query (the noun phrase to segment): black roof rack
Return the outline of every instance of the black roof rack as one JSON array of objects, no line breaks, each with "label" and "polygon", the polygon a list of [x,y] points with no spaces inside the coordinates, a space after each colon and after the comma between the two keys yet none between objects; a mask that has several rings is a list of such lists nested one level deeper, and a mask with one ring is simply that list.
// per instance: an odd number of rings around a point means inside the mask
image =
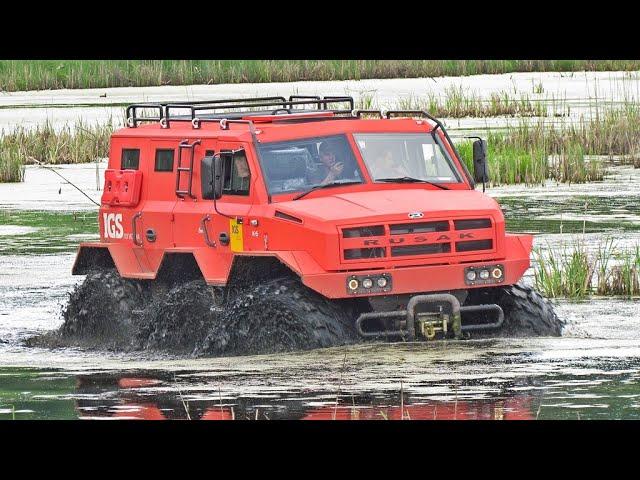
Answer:
[{"label": "black roof rack", "polygon": [[[136,128],[141,122],[158,122],[165,128],[169,128],[171,120],[191,121],[194,127],[198,128],[202,121],[219,121],[223,119],[237,119],[249,115],[273,115],[299,113],[330,112],[336,115],[353,117],[352,113],[354,109],[354,99],[349,96],[326,96],[322,98],[318,96],[291,95],[288,100],[283,96],[212,100],[157,103],[143,103],[129,105],[126,110],[127,125]],[[151,111],[151,116],[139,115],[142,113],[148,115]],[[328,108],[332,106],[342,108]]]}]

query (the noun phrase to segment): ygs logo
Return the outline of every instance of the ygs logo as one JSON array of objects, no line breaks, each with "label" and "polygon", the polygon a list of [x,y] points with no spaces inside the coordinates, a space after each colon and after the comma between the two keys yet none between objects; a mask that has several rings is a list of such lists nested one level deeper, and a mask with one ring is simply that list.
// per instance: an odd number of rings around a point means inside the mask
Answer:
[{"label": "ygs logo", "polygon": [[119,239],[123,238],[124,233],[122,225],[122,214],[105,213],[103,214],[104,226],[104,234],[105,238],[110,238]]}]

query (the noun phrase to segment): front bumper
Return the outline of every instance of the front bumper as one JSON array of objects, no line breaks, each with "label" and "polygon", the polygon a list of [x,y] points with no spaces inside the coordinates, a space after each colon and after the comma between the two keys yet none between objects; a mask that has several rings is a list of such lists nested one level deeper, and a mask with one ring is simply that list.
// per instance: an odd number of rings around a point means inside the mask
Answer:
[{"label": "front bumper", "polygon": [[[493,264],[499,264],[503,266],[504,272],[504,279],[498,285],[508,285],[517,283],[521,278],[530,265],[530,256],[532,237],[528,235],[506,235],[507,258],[495,259],[469,263],[455,263],[443,265],[427,265],[423,266],[343,272],[313,274],[303,275],[302,280],[304,284],[328,298],[336,299],[341,298],[366,297],[377,295],[395,295],[428,292],[437,292],[486,287],[487,285],[468,285],[465,281],[465,270],[470,267],[481,267]],[[359,276],[368,275],[379,275],[384,273],[392,277],[392,290],[383,292],[355,294],[349,293],[346,287],[349,278],[355,274]]]}]

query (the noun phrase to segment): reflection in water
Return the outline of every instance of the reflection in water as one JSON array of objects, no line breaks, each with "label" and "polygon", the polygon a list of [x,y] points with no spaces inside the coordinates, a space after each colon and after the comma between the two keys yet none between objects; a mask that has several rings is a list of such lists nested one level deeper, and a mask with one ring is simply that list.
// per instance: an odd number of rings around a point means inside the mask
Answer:
[{"label": "reflection in water", "polygon": [[455,402],[431,401],[426,403],[392,407],[364,407],[350,406],[327,407],[308,411],[302,419],[309,420],[523,420],[535,418],[535,413],[531,413],[531,397],[527,395],[520,395],[515,397],[502,400],[464,400]]},{"label": "reflection in water", "polygon": [[[546,358],[525,353],[488,355],[484,359],[468,358],[457,363],[435,361],[436,350],[430,350],[430,362],[416,355],[400,367],[395,356],[384,362],[373,362],[373,370],[355,366],[353,371],[344,375],[322,362],[313,367],[309,354],[280,357],[259,357],[261,369],[242,364],[243,357],[235,358],[235,364],[216,367],[210,363],[207,370],[190,369],[168,370],[162,369],[100,370],[73,372],[69,370],[46,370],[24,367],[0,367],[0,419],[54,419],[246,420],[308,419],[313,420],[503,420],[526,419],[640,419],[640,360],[635,349],[604,349],[600,353],[604,358],[574,357],[584,351],[579,348]],[[386,353],[407,354],[411,348],[377,347]],[[376,353],[370,349],[359,353],[370,366]],[[265,368],[269,358],[286,367],[281,370]],[[295,368],[296,359],[301,362],[301,371]]]},{"label": "reflection in water", "polygon": [[[262,399],[249,399],[237,398],[231,406],[221,400],[195,401],[186,401],[181,392],[167,390],[167,382],[156,378],[139,376],[133,377],[118,377],[113,375],[79,376],[76,387],[75,404],[79,418],[88,419],[103,418],[153,420],[227,420],[244,419],[248,420],[279,419],[325,420],[498,420],[535,419],[535,414],[532,410],[532,398],[530,394],[515,395],[507,398],[451,400],[424,400],[412,403],[410,395],[379,397],[363,394],[346,398],[341,397],[322,406],[314,406],[319,403],[302,398],[275,399],[270,405]],[[329,394],[317,396],[328,398]]]}]

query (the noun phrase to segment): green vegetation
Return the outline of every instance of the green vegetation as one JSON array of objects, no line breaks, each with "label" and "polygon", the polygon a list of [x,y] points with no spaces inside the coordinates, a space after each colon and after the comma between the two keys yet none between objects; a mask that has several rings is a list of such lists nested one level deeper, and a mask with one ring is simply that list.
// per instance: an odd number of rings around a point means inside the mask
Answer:
[{"label": "green vegetation", "polygon": [[[427,111],[436,117],[445,118],[454,118],[473,117],[477,118],[501,116],[518,116],[525,117],[538,116],[542,117],[547,115],[547,108],[542,101],[533,101],[526,95],[522,94],[516,97],[505,91],[492,94],[489,99],[483,99],[477,92],[467,92],[460,86],[451,86],[445,89],[443,98],[431,93],[424,97],[412,97],[401,99],[397,104],[385,106],[385,110],[418,110]],[[364,109],[372,109],[379,108],[377,99],[372,95],[364,93],[357,103],[357,108]]]},{"label": "green vegetation", "polygon": [[[601,159],[586,157],[590,155],[610,157],[623,156],[625,162],[640,166],[640,107],[633,103],[627,103],[623,108],[607,110],[603,113],[596,111],[594,116],[589,120],[582,119],[576,124],[563,125],[557,126],[541,120],[536,123],[521,121],[518,126],[509,128],[500,132],[489,132],[487,140],[492,184],[511,184],[515,183],[540,184],[549,178],[561,182],[578,183],[601,180],[604,174]],[[460,142],[457,147],[466,164],[472,169],[472,148],[470,142]]]},{"label": "green vegetation", "polygon": [[[506,133],[500,132],[489,132],[487,137],[488,147],[489,173],[493,185],[524,183],[528,185],[541,184],[547,179],[554,179],[560,182],[577,183],[601,180],[604,174],[601,161],[597,159],[588,160],[581,144],[574,140],[570,139],[554,144],[551,140],[556,131],[547,129],[543,125],[531,126],[523,122],[520,126],[507,129]],[[457,149],[468,168],[472,172],[472,142],[466,141],[457,144]]]},{"label": "green vegetation", "polygon": [[203,84],[281,82],[319,80],[335,80],[385,78],[406,78],[495,74],[515,72],[552,71],[566,72],[573,71],[629,71],[640,70],[640,61],[634,60],[193,60],[14,60],[0,61],[0,90],[13,91],[70,88],[138,87],[145,86]]},{"label": "green vegetation", "polygon": [[76,382],[75,378],[64,373],[53,371],[43,371],[27,368],[1,367],[0,372],[1,381],[0,386],[0,420],[65,419],[76,419],[78,415],[74,401],[68,397],[73,394]]},{"label": "green vegetation", "polygon": [[97,212],[93,210],[76,212],[16,210],[0,209],[0,226],[32,227],[27,233],[2,235],[2,242],[0,246],[0,255],[20,255],[53,254],[64,252],[71,252],[76,251],[79,239],[86,239],[91,240],[98,239],[98,223]]},{"label": "green vegetation", "polygon": [[57,131],[48,123],[29,130],[20,126],[9,132],[0,131],[0,182],[19,182],[23,180],[24,172],[24,165],[39,162],[50,164],[84,163],[108,156],[110,136],[114,129],[111,121],[106,124],[87,125],[81,120],[73,125],[66,125]]},{"label": "green vegetation", "polygon": [[537,261],[534,272],[536,287],[548,297],[562,297],[579,300],[594,294],[605,296],[621,296],[632,298],[640,295],[640,245],[626,248],[617,248],[612,238],[606,238],[599,243],[594,253],[589,252],[584,243],[576,239],[569,245],[563,245],[560,252],[549,249],[546,253],[539,249],[533,250]]},{"label": "green vegetation", "polygon": [[20,155],[19,149],[13,145],[3,145],[0,139],[0,182],[21,182],[24,178],[24,166],[23,159]]}]

